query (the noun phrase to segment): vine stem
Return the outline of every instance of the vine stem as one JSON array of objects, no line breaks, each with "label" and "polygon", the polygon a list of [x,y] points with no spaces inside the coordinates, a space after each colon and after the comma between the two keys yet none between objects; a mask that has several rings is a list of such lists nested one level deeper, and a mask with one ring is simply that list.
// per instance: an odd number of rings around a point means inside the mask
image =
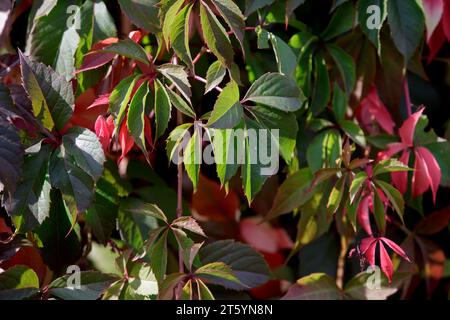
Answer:
[{"label": "vine stem", "polygon": [[338,260],[337,268],[336,281],[336,285],[341,289],[343,289],[344,278],[345,264],[346,257],[348,246],[348,242],[346,238],[347,237],[341,236],[341,247],[340,254]]},{"label": "vine stem", "polygon": [[407,117],[410,117],[412,113],[411,106],[410,94],[409,89],[408,81],[407,76],[405,76],[404,85],[405,103],[406,103]]},{"label": "vine stem", "polygon": [[[201,82],[205,84],[207,83],[206,79],[203,78],[197,75],[194,75],[194,79]],[[223,89],[217,86],[213,88],[219,92],[222,92],[223,90]]]}]

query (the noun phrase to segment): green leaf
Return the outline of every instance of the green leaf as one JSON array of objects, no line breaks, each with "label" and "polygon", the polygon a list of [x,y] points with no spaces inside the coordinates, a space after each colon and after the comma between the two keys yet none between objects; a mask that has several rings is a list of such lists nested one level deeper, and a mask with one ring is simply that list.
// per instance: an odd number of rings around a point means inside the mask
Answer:
[{"label": "green leaf", "polygon": [[[296,143],[298,128],[297,120],[294,114],[281,111],[263,106],[255,106],[251,108],[252,113],[255,117],[255,120],[265,129],[269,130],[271,135],[274,139],[275,144],[284,160],[288,163],[291,161],[294,151]],[[274,130],[278,130],[278,136],[275,136]]]},{"label": "green leaf", "polygon": [[[104,2],[100,0],[96,0],[94,3],[94,24],[93,37],[92,42],[95,43],[104,39],[113,37],[117,37],[117,30],[113,18],[108,11],[107,7]],[[83,23],[83,20],[80,22]]]},{"label": "green leaf", "polygon": [[[278,169],[278,162],[274,163],[273,155],[273,147],[276,143],[271,134],[261,135],[263,127],[258,122],[246,118],[245,123],[244,156],[244,162],[241,171],[242,184],[244,192],[250,204],[269,176],[275,174]],[[259,148],[265,145],[270,154],[262,155]],[[266,135],[266,141],[261,140],[261,138],[265,138]],[[278,152],[274,155],[278,158]],[[266,159],[261,158],[267,156]],[[266,161],[269,163],[262,163]]]},{"label": "green leaf", "polygon": [[[188,66],[192,68],[192,60],[190,51],[189,46],[189,20],[191,12],[193,5],[189,4],[176,13],[175,17],[170,21],[169,36],[170,46],[174,49],[175,53],[179,56],[181,60],[185,62]],[[174,5],[175,6],[179,5],[176,2]],[[166,14],[166,19],[168,17]]]},{"label": "green leaf", "polygon": [[191,89],[190,88],[191,86],[188,80],[188,75],[184,67],[179,65],[169,64],[164,64],[156,68],[163,76],[171,81],[189,103],[190,104]]},{"label": "green leaf", "polygon": [[247,101],[251,101],[269,106],[283,111],[290,112],[295,111],[300,109],[303,102],[303,96],[300,90],[294,82],[286,76],[279,73],[266,73],[255,81],[249,89],[242,101],[243,104]]},{"label": "green leaf", "polygon": [[[387,11],[386,4],[387,0],[361,0],[358,4],[358,16],[359,24],[362,30],[366,35],[370,41],[374,44],[377,49],[380,48],[380,31],[383,24],[386,19],[387,15]],[[378,18],[377,14],[379,9],[380,14],[379,18],[379,26],[376,25]],[[371,6],[377,6],[377,9],[372,9]]]},{"label": "green leaf", "polygon": [[235,127],[241,120],[243,116],[243,108],[239,101],[239,89],[237,85],[234,81],[230,81],[220,94],[217,99],[210,117],[208,121],[207,126],[212,128],[223,129],[231,129]]},{"label": "green leaf", "polygon": [[20,63],[24,87],[31,101],[33,112],[36,117],[48,130],[52,130],[54,126],[58,130],[62,130],[71,117],[73,112],[74,104],[74,98],[71,84],[63,77],[58,74],[50,68],[41,63],[32,61],[21,53],[19,52]]},{"label": "green leaf", "polygon": [[134,249],[140,253],[143,249],[145,240],[149,238],[150,232],[154,233],[158,226],[158,222],[154,214],[154,208],[141,200],[133,198],[128,198],[125,200],[121,201],[119,209],[118,220],[118,229],[120,230],[121,238]]},{"label": "green leaf", "polygon": [[442,173],[441,186],[450,187],[450,143],[447,141],[443,142],[437,142],[425,145],[436,159],[438,163]]},{"label": "green leaf", "polygon": [[340,290],[336,285],[336,280],[324,273],[314,273],[300,279],[292,286],[290,288],[286,294],[282,299],[285,300],[342,300],[342,295]]},{"label": "green leaf", "polygon": [[143,152],[146,157],[147,157],[146,141],[145,136],[145,125],[146,105],[146,101],[149,91],[147,82],[143,82],[137,90],[134,95],[130,103],[127,119],[127,127],[135,142]]},{"label": "green leaf", "polygon": [[116,54],[132,59],[139,61],[147,65],[150,65],[149,58],[148,60],[147,54],[143,48],[138,44],[132,40],[128,38],[126,38],[110,45],[99,51],[112,53]]},{"label": "green leaf", "polygon": [[[76,275],[71,274],[55,279],[49,286],[49,293],[58,298],[65,300],[94,300],[99,299],[100,295],[117,279],[109,275],[96,271],[83,271]],[[80,278],[80,287],[77,287],[72,278],[79,276]]]},{"label": "green leaf", "polygon": [[339,70],[344,86],[347,95],[350,95],[355,85],[356,79],[355,63],[352,58],[349,54],[339,47],[333,44],[327,44],[327,49],[335,62]]},{"label": "green leaf", "polygon": [[359,145],[364,148],[366,145],[366,141],[364,133],[360,126],[353,122],[354,121],[346,120],[342,120],[339,124],[344,131],[353,141]]},{"label": "green leaf", "polygon": [[70,6],[77,5],[80,3],[74,0],[55,2],[55,4],[48,13],[30,20],[32,22],[30,32],[27,38],[26,52],[37,59],[45,65],[49,65],[67,80],[73,78],[75,70],[75,54],[79,45],[80,37],[76,29],[80,27],[77,21],[80,21],[80,9],[75,12],[69,10]]},{"label": "green leaf", "polygon": [[244,36],[245,18],[237,4],[236,4],[231,0],[212,0],[212,2],[215,7],[219,12],[226,22],[231,30],[233,32],[240,44],[243,52],[245,52],[244,47]]},{"label": "green leaf", "polygon": [[306,158],[309,166],[313,173],[324,167],[329,168],[337,167],[336,160],[340,158],[342,151],[342,139],[340,134],[337,130],[333,129],[328,129],[330,130],[323,131],[314,137],[312,141],[308,147],[306,151]]},{"label": "green leaf", "polygon": [[363,185],[363,184],[367,179],[368,177],[366,173],[364,172],[361,172],[357,173],[355,177],[354,177],[349,190],[350,194],[350,202],[353,203],[355,199],[356,196]]},{"label": "green leaf", "polygon": [[330,82],[326,62],[324,58],[319,55],[317,55],[314,60],[315,70],[315,80],[313,90],[313,95],[311,105],[311,109],[314,115],[316,116],[322,112],[326,107],[330,98]]},{"label": "green leaf", "polygon": [[206,265],[210,263],[218,262],[222,262],[230,267],[234,274],[239,280],[241,284],[233,281],[228,281],[226,286],[236,290],[247,290],[250,288],[254,288],[267,282],[270,272],[266,263],[262,255],[255,251],[249,246],[233,240],[220,240],[211,243],[201,249],[199,254],[201,262]]},{"label": "green leaf", "polygon": [[236,174],[239,167],[244,161],[244,156],[243,152],[244,148],[244,142],[243,127],[241,126],[242,122],[236,129],[227,129],[223,130],[219,129],[209,129],[211,137],[212,135],[214,155],[217,173],[221,183],[223,185],[228,181]]},{"label": "green leaf", "polygon": [[167,92],[170,99],[171,103],[177,110],[186,115],[194,119],[196,118],[196,116],[195,112],[192,107],[185,102],[179,95],[166,86],[166,92]]},{"label": "green leaf", "polygon": [[197,278],[196,283],[197,281],[199,299],[202,300],[215,300],[213,295],[209,289],[203,281]]},{"label": "green leaf", "polygon": [[194,133],[191,138],[187,143],[183,159],[184,166],[189,177],[193,184],[194,192],[197,190],[198,183],[199,181],[200,165],[202,161],[202,145],[201,141],[202,137],[200,135],[200,131],[194,124]]},{"label": "green leaf", "polygon": [[[232,270],[229,266],[222,262],[212,262],[207,264],[206,264],[196,270],[195,274],[209,283],[211,283],[223,286],[223,287],[232,289],[235,288],[235,284],[239,286],[244,286],[236,276]],[[234,283],[229,287],[228,283]]]},{"label": "green leaf", "polygon": [[127,107],[130,100],[133,89],[136,83],[140,76],[132,75],[120,81],[118,85],[113,89],[109,98],[109,108],[111,112],[116,118],[116,128],[120,128],[123,120],[126,114]]},{"label": "green leaf", "polygon": [[292,78],[294,77],[294,73],[297,66],[297,57],[290,46],[284,42],[281,38],[278,37],[273,34],[270,34],[270,38],[276,58],[277,63],[278,67],[278,72],[286,75]]},{"label": "green leaf", "polygon": [[264,7],[273,3],[276,0],[246,0],[246,4],[245,15],[247,17],[251,14]]},{"label": "green leaf", "polygon": [[409,171],[411,170],[408,166],[401,162],[396,159],[388,159],[382,161],[374,166],[373,171],[373,175],[374,177],[381,174],[390,172]]},{"label": "green leaf", "polygon": [[181,300],[192,300],[193,298],[193,294],[192,281],[194,280],[190,280],[186,282],[186,283],[182,289],[181,296]]},{"label": "green leaf", "polygon": [[351,30],[353,26],[355,19],[355,12],[353,4],[348,2],[338,7],[338,8],[333,15],[330,22],[326,28],[321,35],[324,40],[328,41],[342,34]]},{"label": "green leaf", "polygon": [[38,277],[35,272],[31,269],[25,266],[21,265],[16,265],[1,273],[0,274],[0,300],[20,300],[24,299],[29,298],[39,292],[39,281]]},{"label": "green leaf", "polygon": [[151,248],[151,266],[155,276],[159,284],[163,280],[166,272],[167,262],[167,240],[168,230],[166,230]]},{"label": "green leaf", "polygon": [[272,207],[266,217],[266,219],[272,219],[283,214],[289,213],[305,204],[310,199],[314,192],[310,188],[313,177],[310,170],[308,168],[304,168],[289,176],[287,178],[278,189],[274,199]]},{"label": "green leaf", "polygon": [[158,298],[161,300],[172,300],[173,298],[175,288],[177,287],[179,283],[183,281],[186,276],[184,273],[174,273],[166,276],[166,278],[160,283],[159,290]]},{"label": "green leaf", "polygon": [[328,200],[327,207],[327,215],[330,216],[334,214],[338,209],[341,203],[343,197],[346,179],[346,175],[344,175],[340,178],[339,178],[332,190]]},{"label": "green leaf", "polygon": [[155,103],[154,108],[155,112],[156,132],[155,141],[164,134],[168,126],[171,114],[171,105],[169,96],[165,88],[157,78],[154,83],[155,97]]},{"label": "green leaf", "polygon": [[176,219],[172,222],[172,225],[189,231],[202,236],[206,237],[205,233],[195,219],[189,216],[184,216],[186,217],[180,217]]},{"label": "green leaf", "polygon": [[121,209],[129,213],[134,213],[149,216],[164,222],[166,225],[168,222],[167,218],[164,213],[157,205],[153,204],[147,203],[137,198],[133,198],[129,197],[121,202]]},{"label": "green leaf", "polygon": [[50,204],[50,184],[48,180],[48,162],[52,148],[47,144],[46,146],[41,146],[38,152],[31,153],[25,157],[22,169],[22,178],[16,190],[11,196],[11,198],[4,202],[8,213],[13,216],[15,225],[19,232],[23,232],[28,231],[39,225],[49,216]]},{"label": "green leaf", "polygon": [[220,60],[223,65],[227,67],[231,67],[233,60],[234,52],[229,38],[224,27],[220,23],[213,12],[211,10],[206,3],[202,1],[200,7],[200,19],[203,31],[203,35],[206,43],[208,47],[215,56]]},{"label": "green leaf", "polygon": [[[169,135],[166,145],[166,152],[169,159],[169,161],[177,160],[177,163],[181,160],[180,155],[181,157],[180,152],[183,146],[182,145],[183,140],[188,132],[188,131],[193,124],[191,123],[185,123],[175,128]],[[174,159],[174,157],[175,156],[178,158]]]},{"label": "green leaf", "polygon": [[155,300],[158,293],[158,284],[154,274],[151,268],[147,264],[139,263],[134,263],[128,271],[129,275],[128,284],[126,292],[126,300]]},{"label": "green leaf", "polygon": [[42,258],[52,271],[58,273],[65,272],[68,265],[75,264],[81,258],[82,250],[80,231],[79,225],[73,223],[72,213],[63,201],[60,191],[52,189],[50,193],[50,201],[51,203],[49,216],[35,231],[35,236],[38,241]]},{"label": "green leaf", "polygon": [[119,0],[120,7],[128,18],[130,19],[132,23],[141,28],[155,34],[160,31],[160,22],[158,17],[159,9],[157,5],[161,0]]},{"label": "green leaf", "polygon": [[85,218],[87,224],[91,229],[97,241],[105,245],[110,238],[111,234],[116,227],[116,221],[118,213],[117,191],[114,186],[102,177],[98,182],[96,186],[94,201],[92,206],[87,210]]},{"label": "green leaf", "polygon": [[396,46],[404,57],[406,62],[410,60],[419,45],[424,33],[425,25],[425,19],[422,5],[419,0],[404,1],[402,0],[389,0],[387,6],[388,20],[391,30],[392,37]]},{"label": "green leaf", "polygon": [[340,122],[345,119],[346,112],[348,104],[348,99],[347,97],[338,85],[336,83],[334,84],[333,95],[332,106],[336,120]]},{"label": "green leaf", "polygon": [[21,143],[18,130],[8,122],[4,121],[0,117],[0,190],[11,195],[16,189],[17,185],[21,179],[22,173],[23,156],[24,152]]},{"label": "green leaf", "polygon": [[367,284],[372,283],[375,275],[376,277],[376,273],[366,272],[361,272],[346,283],[344,290],[345,298],[353,300],[386,300],[390,296],[397,292],[407,277],[407,273],[402,273],[396,272],[393,276],[392,282],[388,283],[387,277],[381,277],[379,287],[375,286],[372,288]]},{"label": "green leaf", "polygon": [[215,61],[215,62],[211,64],[207,71],[205,89],[205,94],[210,91],[221,83],[226,74],[226,68],[219,62],[221,61]]},{"label": "green leaf", "polygon": [[50,159],[49,170],[50,182],[52,186],[61,190],[65,202],[72,212],[83,212],[87,210],[91,204],[94,194],[93,190],[95,183],[102,174],[105,159],[100,142],[95,134],[89,130],[77,127],[72,127],[62,138],[62,144],[55,150]]},{"label": "green leaf", "polygon": [[382,189],[382,190],[389,200],[402,222],[403,222],[404,202],[404,200],[400,192],[395,188],[391,185],[385,182],[380,180],[376,180],[375,184]]},{"label": "green leaf", "polygon": [[378,231],[382,234],[384,234],[386,225],[385,210],[384,204],[383,203],[377,190],[373,191],[374,196],[374,200],[373,204],[375,220],[378,228]]}]

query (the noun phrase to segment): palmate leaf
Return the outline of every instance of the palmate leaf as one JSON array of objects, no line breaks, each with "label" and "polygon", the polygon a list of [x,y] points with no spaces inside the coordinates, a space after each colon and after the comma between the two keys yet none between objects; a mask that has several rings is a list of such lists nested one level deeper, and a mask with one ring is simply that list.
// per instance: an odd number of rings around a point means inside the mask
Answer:
[{"label": "palmate leaf", "polygon": [[114,88],[110,95],[109,100],[109,107],[111,112],[116,118],[116,128],[120,127],[124,118],[125,118],[128,104],[130,100],[133,89],[136,83],[140,76],[132,75],[120,81],[118,85]]},{"label": "palmate leaf", "polygon": [[[245,286],[236,276],[228,265],[222,262],[213,262],[206,264],[196,270],[195,274],[209,283],[220,285],[226,288],[230,287],[231,289],[235,288],[235,285],[245,287]],[[231,286],[228,285],[232,282]]]},{"label": "palmate leaf", "polygon": [[336,167],[336,160],[341,157],[342,149],[342,139],[340,134],[337,130],[333,129],[330,129],[323,131],[314,137],[312,141],[308,147],[306,153],[306,158],[309,166],[313,173],[314,173],[323,167],[329,168]]},{"label": "palmate leaf", "polygon": [[337,287],[335,279],[323,273],[314,273],[300,279],[290,288],[286,294],[282,299],[285,300],[342,300],[342,294],[339,288]]},{"label": "palmate leaf", "polygon": [[275,0],[247,0],[246,3],[245,16],[247,17],[251,14],[262,8],[275,2]]},{"label": "palmate leaf", "polygon": [[208,47],[211,51],[221,62],[225,66],[229,68],[232,66],[234,53],[230,40],[224,28],[220,23],[213,12],[211,10],[206,3],[202,1],[200,7],[200,18],[203,31],[203,36]]},{"label": "palmate leaf", "polygon": [[158,283],[161,283],[166,273],[167,263],[167,243],[168,229],[162,233],[162,234],[158,240],[154,244],[151,249],[151,253],[150,257],[151,261],[150,263],[153,271]]},{"label": "palmate leaf", "polygon": [[355,12],[353,4],[348,2],[338,7],[338,8],[333,15],[330,22],[326,28],[321,35],[326,42],[352,29],[354,23],[355,17]]},{"label": "palmate leaf", "polygon": [[51,147],[47,145],[41,147],[37,152],[28,154],[24,160],[22,178],[16,190],[12,195],[5,203],[7,210],[13,217],[17,229],[21,232],[29,231],[43,222],[48,217],[50,208],[50,185],[48,177],[48,162],[51,152]]},{"label": "palmate leaf", "polygon": [[345,91],[349,96],[355,86],[356,78],[355,63],[350,55],[345,51],[339,47],[333,44],[327,44],[327,49],[335,62],[341,76],[343,83]]},{"label": "palmate leaf", "polygon": [[88,129],[84,129],[77,127],[72,127],[62,138],[62,144],[55,150],[50,159],[49,169],[50,181],[52,186],[61,190],[66,204],[72,212],[83,212],[88,209],[93,199],[95,182],[99,179],[102,174],[105,157],[102,150],[101,145],[96,135]]},{"label": "palmate leaf", "polygon": [[297,57],[289,45],[285,42],[279,37],[271,33],[270,33],[269,37],[274,51],[278,67],[278,72],[286,75],[293,78],[297,64]]},{"label": "palmate leaf", "polygon": [[325,60],[321,55],[317,55],[314,59],[315,73],[315,80],[313,88],[313,95],[311,103],[311,109],[314,115],[316,116],[324,110],[330,98],[330,82],[327,67]]},{"label": "palmate leaf", "polygon": [[71,84],[65,79],[50,68],[41,63],[32,61],[20,52],[19,53],[23,82],[23,85],[31,101],[34,115],[41,121],[45,128],[51,131],[54,127],[58,130],[62,130],[71,117],[73,112],[74,104],[74,98]]},{"label": "palmate leaf", "polygon": [[166,85],[166,90],[169,96],[171,103],[177,110],[186,115],[194,119],[196,118],[196,116],[195,112],[191,106],[181,97],[175,92],[168,87]]}]

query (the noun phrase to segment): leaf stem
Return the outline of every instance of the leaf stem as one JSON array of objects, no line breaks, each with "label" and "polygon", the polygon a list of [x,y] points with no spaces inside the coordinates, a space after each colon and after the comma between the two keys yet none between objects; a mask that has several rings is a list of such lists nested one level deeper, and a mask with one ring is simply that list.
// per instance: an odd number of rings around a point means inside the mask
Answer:
[{"label": "leaf stem", "polygon": [[407,113],[407,117],[410,117],[412,113],[411,108],[411,104],[409,88],[407,76],[405,76],[404,83],[404,90],[406,107]]},{"label": "leaf stem", "polygon": [[344,276],[345,266],[345,261],[348,247],[348,243],[346,238],[345,236],[341,236],[341,247],[340,254],[338,260],[337,268],[336,281],[336,285],[341,289],[343,289]]},{"label": "leaf stem", "polygon": [[[205,84],[207,83],[206,79],[203,78],[197,75],[194,75],[194,79]],[[219,92],[222,92],[223,90],[223,89],[217,86],[213,88]]]}]

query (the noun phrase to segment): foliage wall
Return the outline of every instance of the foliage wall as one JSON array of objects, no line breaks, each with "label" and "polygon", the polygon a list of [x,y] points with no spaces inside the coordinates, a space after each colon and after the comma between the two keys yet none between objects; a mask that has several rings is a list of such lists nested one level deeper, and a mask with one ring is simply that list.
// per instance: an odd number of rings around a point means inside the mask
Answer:
[{"label": "foliage wall", "polygon": [[[450,0],[241,0],[1,0],[0,9],[0,299],[405,299],[448,298],[450,286],[449,237],[450,135]],[[264,170],[268,163],[254,153],[254,143],[275,148],[276,171]],[[267,133],[252,140],[252,132]]]}]

